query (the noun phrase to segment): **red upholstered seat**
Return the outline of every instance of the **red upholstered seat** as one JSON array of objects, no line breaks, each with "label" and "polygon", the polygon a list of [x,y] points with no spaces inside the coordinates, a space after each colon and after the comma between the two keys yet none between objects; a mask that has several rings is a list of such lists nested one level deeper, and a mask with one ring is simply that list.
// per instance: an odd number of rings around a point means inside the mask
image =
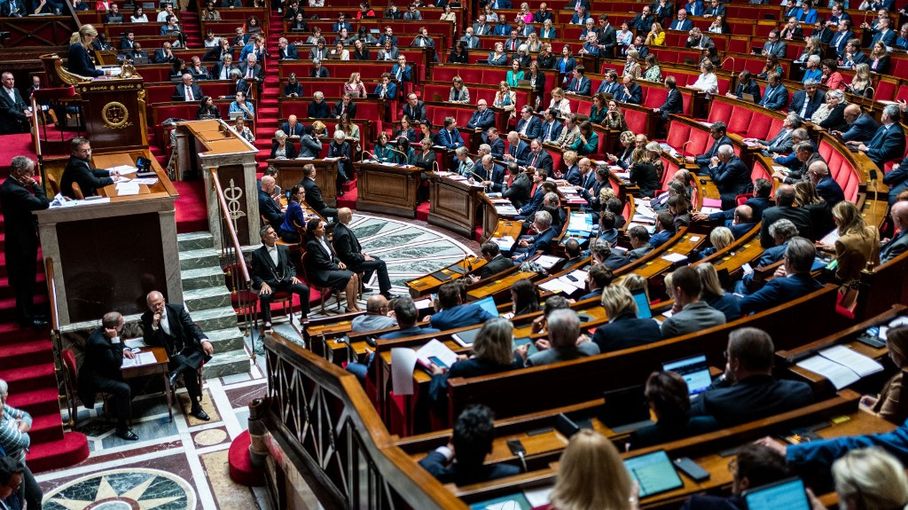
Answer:
[{"label": "red upholstered seat", "polygon": [[830,155],[834,150],[832,146],[824,140],[822,140],[819,145],[818,150],[819,153],[828,163]]},{"label": "red upholstered seat", "polygon": [[728,44],[728,51],[735,53],[739,53],[744,54],[749,53],[750,49],[750,39],[741,37],[731,37]]},{"label": "red upholstered seat", "polygon": [[671,180],[675,172],[679,169],[678,165],[674,163],[674,161],[666,158],[662,158],[663,166],[665,170],[663,174],[661,183],[660,190],[663,191],[667,190],[668,184]]},{"label": "red upholstered seat", "polygon": [[455,76],[459,75],[459,70],[453,67],[438,66],[432,69],[432,76],[433,80],[438,81],[451,82]]},{"label": "red upholstered seat", "polygon": [[908,60],[901,58],[892,58],[892,63],[891,74],[899,78],[908,78]]},{"label": "red upholstered seat", "polygon": [[877,84],[874,94],[873,99],[877,101],[883,100],[886,101],[892,101],[896,95],[898,83],[893,82],[882,78]]},{"label": "red upholstered seat", "polygon": [[738,106],[734,106],[727,122],[727,131],[731,133],[740,134],[746,134],[750,126],[751,119],[754,115],[753,110]]},{"label": "red upholstered seat", "polygon": [[908,100],[908,85],[903,85],[899,86],[895,95],[895,100]]},{"label": "red upholstered seat", "polygon": [[729,125],[733,110],[733,106],[731,103],[722,101],[713,101],[707,120],[713,123],[721,121]]},{"label": "red upholstered seat", "polygon": [[568,96],[571,107],[573,112],[583,116],[589,116],[591,111],[592,105],[592,101],[576,96]]},{"label": "red upholstered seat", "polygon": [[679,150],[685,142],[689,139],[690,131],[690,126],[684,123],[678,122],[670,122],[666,143],[670,146],[678,150]]},{"label": "red upholstered seat", "polygon": [[657,108],[663,104],[667,95],[667,89],[663,87],[645,87],[647,92],[645,100],[642,102],[643,106],[651,108]]},{"label": "red upholstered seat", "polygon": [[[646,133],[647,129],[646,124],[648,116],[646,113],[638,110],[627,109],[624,111],[627,128],[635,133]],[[602,138],[600,135],[600,143],[602,142]]]},{"label": "red upholstered seat", "polygon": [[707,148],[711,145],[712,141],[707,130],[692,128],[690,134],[689,143],[684,152],[689,155],[694,155],[706,153]]},{"label": "red upholstered seat", "polygon": [[552,158],[553,162],[553,169],[562,169],[562,155],[560,151],[555,151],[546,149],[549,154]]},{"label": "red upholstered seat", "polygon": [[460,75],[466,83],[483,83],[482,76],[482,69],[461,68]]},{"label": "red upholstered seat", "polygon": [[776,131],[771,131],[774,118],[761,112],[757,111],[753,113],[749,124],[742,133],[746,137],[760,139],[767,139],[775,135]]}]

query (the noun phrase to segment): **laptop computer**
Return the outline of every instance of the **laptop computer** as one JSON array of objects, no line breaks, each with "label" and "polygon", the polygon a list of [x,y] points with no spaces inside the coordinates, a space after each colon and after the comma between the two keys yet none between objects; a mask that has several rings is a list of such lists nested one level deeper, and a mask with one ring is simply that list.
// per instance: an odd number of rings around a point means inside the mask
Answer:
[{"label": "laptop computer", "polygon": [[781,508],[788,510],[808,510],[812,507],[807,496],[803,482],[798,478],[791,478],[743,492],[743,496],[748,510],[773,510]]},{"label": "laptop computer", "polygon": [[[624,465],[630,474],[639,485],[639,497],[642,498],[680,488],[684,485],[664,449],[651,453],[624,459]],[[777,508],[789,508],[781,506]]]},{"label": "laptop computer", "polygon": [[452,339],[460,345],[468,348],[472,346],[478,334],[482,327],[478,327],[476,328],[459,332],[451,335]]},{"label": "laptop computer", "polygon": [[244,118],[244,112],[229,112],[229,119],[234,121],[239,118]]},{"label": "laptop computer", "polygon": [[636,385],[617,389],[605,391],[603,394],[605,401],[602,411],[601,421],[607,426],[616,432],[629,432],[651,424],[649,408],[645,398],[643,385]]},{"label": "laptop computer", "polygon": [[637,318],[643,319],[652,318],[652,312],[650,306],[648,297],[643,290],[639,290],[632,293],[637,309]]},{"label": "laptop computer", "polygon": [[498,316],[499,314],[498,310],[492,297],[486,297],[473,303],[479,306],[484,310],[493,315]]},{"label": "laptop computer", "polygon": [[692,397],[701,393],[707,389],[712,383],[709,367],[707,363],[705,355],[700,355],[664,363],[663,364],[663,370],[678,373],[684,379],[688,386],[689,394]]}]

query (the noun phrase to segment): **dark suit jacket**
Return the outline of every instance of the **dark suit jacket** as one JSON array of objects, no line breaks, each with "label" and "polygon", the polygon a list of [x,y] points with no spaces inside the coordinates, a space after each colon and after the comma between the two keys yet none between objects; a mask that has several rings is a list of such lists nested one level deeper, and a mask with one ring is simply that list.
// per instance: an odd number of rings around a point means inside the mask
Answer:
[{"label": "dark suit jacket", "polygon": [[605,353],[642,345],[661,340],[663,337],[658,323],[651,319],[639,319],[629,312],[619,316],[613,321],[597,328],[591,340],[598,345],[601,353]]},{"label": "dark suit jacket", "polygon": [[476,110],[473,114],[468,122],[466,127],[470,129],[481,128],[484,130],[494,126],[495,122],[495,116],[493,110],[487,109],[483,111]]},{"label": "dark suit jacket", "polygon": [[195,324],[182,304],[165,303],[167,321],[171,332],[170,336],[166,335],[160,326],[155,332],[152,327],[153,314],[150,310],[146,310],[141,317],[144,341],[147,345],[164,347],[171,359],[171,365],[178,364],[197,369],[205,362],[201,345],[201,341],[209,339],[197,324]]},{"label": "dark suit jacket", "polygon": [[64,170],[60,184],[61,192],[64,196],[75,198],[72,188],[72,183],[75,182],[79,184],[84,197],[88,197],[97,195],[97,189],[113,183],[107,170],[94,170],[89,168],[89,163],[73,156],[71,156]]},{"label": "dark suit jacket", "polygon": [[745,379],[727,387],[716,387],[708,390],[692,401],[690,413],[693,416],[711,415],[725,426],[751,421],[806,406],[813,403],[813,395],[809,385],[803,382],[788,380],[777,380],[769,375],[756,375]]},{"label": "dark suit jacket", "polygon": [[338,258],[347,265],[349,269],[356,271],[365,260],[362,248],[354,232],[344,224],[338,223],[335,228],[333,236],[333,245]]},{"label": "dark suit jacket", "polygon": [[768,87],[764,90],[764,94],[762,98],[759,102],[760,105],[772,110],[782,110],[788,102],[788,92],[784,85],[781,84],[773,88]]},{"label": "dark suit jacket", "polygon": [[545,168],[550,176],[553,170],[553,163],[551,155],[543,148],[538,154],[538,156],[534,155],[530,150],[526,157],[526,164],[529,166],[533,166],[537,168]]},{"label": "dark suit jacket", "polygon": [[866,113],[862,113],[848,129],[841,134],[844,141],[853,141],[866,142],[873,138],[880,125],[874,120],[872,116]]},{"label": "dark suit jacket", "polygon": [[[825,93],[821,90],[817,90],[810,101],[808,102],[806,111],[803,117],[809,119],[819,106],[825,102]],[[800,114],[807,98],[807,94],[805,90],[799,90],[793,94],[792,100],[789,108],[789,112]]]},{"label": "dark suit jacket", "polygon": [[868,149],[865,154],[882,169],[885,162],[903,157],[905,150],[905,136],[900,124],[896,123],[887,127],[885,126],[880,126],[873,138],[865,144]]},{"label": "dark suit jacket", "polygon": [[307,178],[302,181],[302,185],[305,191],[305,202],[317,212],[320,212],[328,208],[327,204],[325,203],[320,190],[314,180]]},{"label": "dark suit jacket", "polygon": [[314,101],[310,102],[307,108],[307,117],[312,118],[322,119],[331,117],[331,107],[328,102],[323,100],[319,103]]},{"label": "dark suit jacket", "polygon": [[69,46],[68,54],[67,69],[71,72],[80,76],[93,77],[103,76],[104,72],[96,68],[84,46],[80,42]]},{"label": "dark suit jacket", "polygon": [[679,114],[683,113],[683,99],[680,92],[675,88],[670,88],[667,94],[666,99],[659,109],[662,115],[663,119],[668,119],[669,114]]},{"label": "dark suit jacket", "polygon": [[542,123],[540,119],[534,116],[527,121],[522,118],[518,121],[516,129],[517,133],[521,133],[525,125],[528,123],[525,136],[529,139],[532,140],[540,137],[542,133]]},{"label": "dark suit jacket", "polygon": [[476,270],[473,274],[480,278],[485,278],[501,272],[509,268],[513,267],[513,263],[511,259],[499,254],[485,265]]},{"label": "dark suit jacket", "polygon": [[407,103],[403,106],[403,114],[407,116],[411,121],[416,120],[421,120],[426,118],[426,110],[425,105],[422,101],[418,101],[416,106],[414,107]]},{"label": "dark suit jacket", "polygon": [[503,191],[502,195],[504,198],[508,198],[516,209],[520,209],[530,198],[531,183],[529,178],[526,173],[522,172],[514,178],[510,186],[503,185]]},{"label": "dark suit jacket", "polygon": [[[174,96],[177,101],[186,101],[185,92],[185,86],[181,83],[177,85]],[[193,97],[192,101],[199,102],[203,95],[202,89],[198,85],[194,84],[191,87]]]},{"label": "dark suit jacket", "polygon": [[685,31],[686,32],[693,28],[693,23],[691,19],[687,18],[682,22],[676,18],[670,23],[669,28],[671,30]]},{"label": "dark suit jacket", "polygon": [[278,265],[275,266],[265,246],[264,245],[252,252],[251,276],[254,288],[259,290],[264,282],[273,288],[282,283],[290,281],[292,277],[296,276],[296,271],[290,255],[289,248],[281,245],[277,245],[278,255]]},{"label": "dark suit jacket", "polygon": [[275,230],[279,229],[284,220],[283,215],[280,209],[269,194],[260,189],[258,192],[258,197],[260,213]]},{"label": "dark suit jacket", "polygon": [[761,227],[761,245],[765,248],[769,248],[775,245],[774,241],[769,234],[769,226],[776,221],[783,218],[792,221],[798,230],[800,236],[810,239],[814,239],[814,233],[811,218],[811,214],[807,208],[799,208],[774,206],[766,209],[763,212]]},{"label": "dark suit jacket", "polygon": [[710,174],[719,191],[723,201],[723,208],[733,207],[735,197],[739,194],[745,193],[751,186],[750,177],[751,173],[744,164],[742,160],[737,157],[734,157],[727,162],[714,169],[710,169]]},{"label": "dark suit jacket", "polygon": [[831,176],[827,175],[816,184],[816,190],[820,197],[824,199],[828,208],[832,208],[838,203],[845,199],[843,191],[841,187]]},{"label": "dark suit jacket", "polygon": [[508,147],[507,153],[515,158],[519,166],[526,166],[530,151],[530,145],[520,139],[516,145],[512,144]]},{"label": "dark suit jacket", "polygon": [[904,231],[897,236],[891,239],[880,251],[880,257],[881,263],[885,263],[891,260],[905,252],[908,251],[908,232]]},{"label": "dark suit jacket", "polygon": [[155,50],[153,54],[153,61],[156,63],[162,63],[173,62],[175,58],[172,54],[166,57],[163,49],[160,48]]},{"label": "dark suit jacket", "polygon": [[894,167],[887,173],[883,176],[883,183],[889,186],[889,202],[891,206],[895,201],[897,196],[908,188],[908,158],[905,158],[899,165]]},{"label": "dark suit jacket", "polygon": [[849,126],[846,121],[843,114],[845,107],[848,105],[844,103],[840,103],[830,112],[826,119],[820,122],[819,126],[831,131],[840,131],[847,130]]},{"label": "dark suit jacket", "polygon": [[18,89],[14,88],[13,91],[14,98],[10,98],[6,91],[5,87],[0,86],[0,134],[17,133],[27,131],[29,126],[25,113],[27,106]]},{"label": "dark suit jacket", "polygon": [[288,43],[288,46],[283,50],[278,51],[279,60],[292,60],[299,59],[298,51],[294,45]]},{"label": "dark suit jacket", "polygon": [[700,167],[705,167],[709,164],[712,157],[717,155],[718,148],[723,145],[733,145],[729,137],[723,136],[719,139],[714,141],[709,150],[704,154],[696,157],[696,162]]},{"label": "dark suit jacket", "polygon": [[346,106],[343,104],[343,100],[339,100],[335,105],[334,110],[334,116],[339,117],[346,112],[348,118],[352,119],[356,117],[356,110],[357,108],[356,103],[351,100]]},{"label": "dark suit jacket", "polygon": [[[294,159],[298,156],[298,152],[295,145],[292,141],[288,139],[285,143],[286,159]],[[273,140],[272,142],[270,158],[275,158],[277,149],[279,145],[277,141]]]},{"label": "dark suit jacket", "polygon": [[[253,69],[253,78],[260,82],[264,80],[264,71],[261,65],[257,63]],[[248,70],[248,62],[244,62],[238,66],[241,72],[242,78],[246,77]]]},{"label": "dark suit jacket", "polygon": [[[225,65],[223,61],[219,61],[213,66],[212,75],[212,79],[220,79],[222,71]],[[230,72],[234,69],[239,69],[234,63],[231,63],[226,72],[226,79],[230,79]]]},{"label": "dark suit jacket", "polygon": [[554,119],[550,126],[543,122],[543,123],[540,129],[540,138],[543,138],[543,141],[554,141],[559,137],[563,127],[562,123]]},{"label": "dark suit jacket", "polygon": [[640,104],[642,100],[642,89],[639,84],[633,83],[628,87],[629,95],[625,90],[623,86],[619,89],[615,96],[616,101],[634,104]]},{"label": "dark suit jacket", "polygon": [[526,251],[527,254],[531,256],[539,252],[544,254],[548,253],[552,241],[559,232],[554,228],[551,227],[544,232],[537,234],[535,238]]},{"label": "dark suit jacket", "polygon": [[2,210],[4,221],[5,240],[4,247],[7,254],[7,265],[10,261],[9,254],[15,251],[20,251],[31,255],[33,262],[38,241],[36,230],[37,222],[32,212],[48,208],[49,203],[42,185],[36,185],[33,193],[28,189],[11,177],[7,177],[0,187],[0,206]]},{"label": "dark suit jacket", "polygon": [[297,122],[292,130],[290,127],[289,122],[284,121],[281,126],[281,130],[285,132],[289,136],[303,136],[304,132],[304,128],[303,123]]},{"label": "dark suit jacket", "polygon": [[460,467],[456,461],[448,465],[443,454],[433,450],[426,457],[419,461],[420,465],[442,483],[453,483],[457,485],[465,485],[492,480],[508,476],[519,474],[522,470],[516,466],[503,463],[487,464],[475,469],[467,469]]},{"label": "dark suit jacket", "polygon": [[84,406],[90,409],[94,406],[98,382],[103,379],[122,380],[121,370],[124,345],[122,341],[114,345],[104,334],[104,329],[100,326],[91,333],[86,343],[82,365],[78,372],[78,394]]},{"label": "dark suit jacket", "polygon": [[778,305],[786,303],[819,289],[823,286],[809,275],[796,274],[783,277],[776,277],[769,281],[759,290],[749,295],[742,297],[740,301],[740,306],[742,314],[756,313]]},{"label": "dark suit jacket", "polygon": [[316,68],[310,69],[310,77],[319,78],[325,78],[329,77],[329,72],[327,68],[323,67]]}]

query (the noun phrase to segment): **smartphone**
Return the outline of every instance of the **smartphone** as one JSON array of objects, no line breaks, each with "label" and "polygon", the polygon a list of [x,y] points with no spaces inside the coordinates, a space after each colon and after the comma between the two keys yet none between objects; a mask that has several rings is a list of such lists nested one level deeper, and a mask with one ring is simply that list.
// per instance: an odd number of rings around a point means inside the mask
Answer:
[{"label": "smartphone", "polygon": [[696,482],[701,482],[710,479],[710,474],[690,458],[686,457],[682,457],[674,460],[674,465],[686,475]]},{"label": "smartphone", "polygon": [[428,359],[431,362],[435,365],[441,368],[447,369],[449,368],[441,359],[436,356],[429,356]]},{"label": "smartphone", "polygon": [[526,451],[520,440],[514,439],[507,441],[507,445],[512,454],[516,456],[520,456],[520,454],[526,455]]}]

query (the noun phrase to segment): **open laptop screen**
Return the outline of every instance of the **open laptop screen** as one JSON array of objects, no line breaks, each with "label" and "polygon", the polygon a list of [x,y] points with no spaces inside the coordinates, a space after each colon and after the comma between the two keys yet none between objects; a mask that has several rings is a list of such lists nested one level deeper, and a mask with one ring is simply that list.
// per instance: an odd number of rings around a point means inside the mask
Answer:
[{"label": "open laptop screen", "polygon": [[492,315],[498,316],[499,314],[493,298],[491,297],[487,297],[474,302]]},{"label": "open laptop screen", "polygon": [[678,373],[687,383],[690,395],[696,395],[706,390],[712,382],[705,355],[700,355],[692,357],[674,361],[663,364],[663,370]]}]

